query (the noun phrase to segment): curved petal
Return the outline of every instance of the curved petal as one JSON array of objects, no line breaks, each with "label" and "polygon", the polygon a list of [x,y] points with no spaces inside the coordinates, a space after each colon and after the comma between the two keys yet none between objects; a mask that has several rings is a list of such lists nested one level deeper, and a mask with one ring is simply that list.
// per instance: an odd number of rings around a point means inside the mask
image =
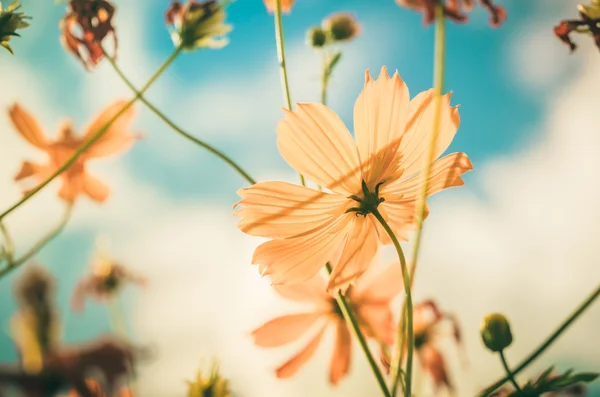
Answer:
[{"label": "curved petal", "polygon": [[388,173],[396,171],[398,151],[407,122],[410,99],[409,91],[405,83],[400,78],[397,72],[390,78],[384,65],[377,80],[373,81],[367,69],[365,85],[354,106],[354,119],[356,140],[364,179],[371,190],[378,183],[385,179]]},{"label": "curved petal", "polygon": [[294,341],[303,335],[312,326],[320,319],[322,319],[324,313],[318,312],[312,312],[308,313],[302,313],[280,316],[266,323],[252,332],[252,336],[256,345],[263,347],[278,347]]},{"label": "curved petal", "polygon": [[272,240],[262,244],[256,248],[251,263],[260,265],[259,270],[261,274],[271,276],[273,284],[292,284],[302,282],[316,275],[325,265],[342,247],[349,232],[347,217],[341,216],[336,218],[331,222],[306,235],[277,240]]},{"label": "curved petal", "polygon": [[303,365],[310,359],[315,352],[321,340],[326,329],[324,325],[314,338],[299,352],[275,371],[278,378],[288,378],[294,375],[301,367]]},{"label": "curved petal", "polygon": [[445,362],[441,354],[434,346],[429,343],[423,346],[418,353],[419,358],[424,369],[428,371],[433,381],[436,388],[444,387],[452,388],[447,372]]},{"label": "curved petal", "polygon": [[14,180],[17,181],[31,177],[33,177],[38,181],[44,181],[51,176],[55,169],[52,165],[48,164],[46,165],[42,165],[34,163],[28,161],[24,161],[18,173],[14,176]]},{"label": "curved petal", "polygon": [[400,292],[404,290],[402,273],[400,264],[396,262],[386,268],[382,271],[375,273],[369,270],[360,278],[352,292],[353,301],[360,302],[364,304],[369,303],[388,303],[397,296]]},{"label": "curved petal", "polygon": [[361,303],[358,307],[358,315],[362,322],[364,322],[367,336],[370,336],[387,345],[392,345],[394,341],[395,329],[395,325],[392,313],[388,302],[382,303],[370,304]]},{"label": "curved petal", "polygon": [[[110,125],[103,134],[85,153],[88,158],[94,158],[107,156],[129,149],[138,137],[130,133],[129,129],[135,114],[133,106],[131,106],[115,119]],[[101,129],[106,128],[107,123],[121,111],[129,102],[124,100],[119,100],[110,105],[91,122],[84,135],[82,140],[86,141],[96,134]]]},{"label": "curved petal", "polygon": [[81,172],[74,173],[66,171],[68,172],[62,174],[62,179],[63,183],[61,188],[59,192],[59,197],[69,202],[74,202],[77,197],[84,192],[84,174]]},{"label": "curved petal", "polygon": [[[417,95],[410,103],[409,116],[405,133],[400,144],[399,151],[402,157],[400,163],[404,176],[408,177],[423,169],[428,161],[430,143],[433,129],[435,108],[435,90],[431,89]],[[450,106],[451,93],[442,96],[440,127],[438,131],[434,159],[438,158],[448,147],[452,141],[460,124],[460,119],[458,107]]]},{"label": "curved petal", "polygon": [[371,216],[366,217],[359,215],[348,214],[347,216],[352,217],[350,223],[351,233],[348,238],[340,257],[336,264],[332,263],[334,267],[329,279],[328,287],[328,291],[340,290],[345,291],[359,276],[363,274],[371,263],[377,251],[378,245],[376,229]]},{"label": "curved petal", "polygon": [[244,206],[234,214],[242,218],[237,225],[239,229],[248,234],[258,236],[272,238],[286,238],[302,234],[323,226],[326,223],[332,222],[335,217],[344,213],[350,204],[350,200],[342,196],[319,191],[306,187],[278,181],[259,182],[248,188],[239,189],[238,194],[243,198],[236,205]]},{"label": "curved petal", "polygon": [[294,111],[285,110],[286,116],[277,126],[278,138],[277,145],[282,156],[291,167],[314,182],[333,191],[347,196],[361,192],[360,170],[356,148],[351,136],[345,125],[334,112],[322,104],[314,103],[297,104],[298,109]]},{"label": "curved petal", "polygon": [[[416,200],[390,199],[386,199],[386,201],[379,205],[379,210],[380,212],[400,242],[409,240],[408,232],[412,231],[416,226]],[[376,225],[379,238],[382,244],[386,245],[393,244],[388,234],[378,221]],[[428,212],[427,207],[426,209],[426,215]]]},{"label": "curved petal", "polygon": [[338,319],[336,322],[336,335],[334,348],[330,368],[330,375],[329,379],[331,384],[337,384],[348,372],[350,364],[352,338],[344,319]]},{"label": "curved petal", "polygon": [[99,202],[103,202],[109,197],[110,190],[105,184],[96,178],[86,173],[83,178],[83,191],[93,200]]},{"label": "curved petal", "polygon": [[323,303],[331,301],[332,297],[326,293],[326,283],[324,278],[319,273],[317,275],[303,282],[289,285],[274,285],[273,287],[278,294],[287,299],[303,302]]},{"label": "curved petal", "polygon": [[18,104],[14,104],[9,110],[9,116],[14,126],[21,136],[34,146],[40,149],[45,149],[48,144],[44,132],[34,117],[32,116]]}]

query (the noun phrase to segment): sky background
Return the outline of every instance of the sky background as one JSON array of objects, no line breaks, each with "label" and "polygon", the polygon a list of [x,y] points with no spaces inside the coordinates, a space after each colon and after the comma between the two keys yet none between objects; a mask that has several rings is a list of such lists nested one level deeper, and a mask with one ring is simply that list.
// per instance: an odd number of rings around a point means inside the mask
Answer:
[{"label": "sky background", "polygon": [[[475,164],[463,187],[442,193],[432,199],[415,291],[416,299],[435,298],[446,311],[456,313],[463,327],[471,366],[465,369],[452,365],[461,395],[470,395],[502,374],[499,361],[482,347],[478,334],[480,318],[492,311],[504,312],[511,320],[515,341],[506,355],[515,364],[554,329],[597,285],[600,229],[600,132],[597,123],[600,56],[587,37],[576,37],[580,47],[574,55],[551,32],[559,19],[576,16],[575,0],[504,1],[509,20],[499,29],[490,29],[485,11],[476,8],[468,25],[447,25],[446,90],[453,90],[452,104],[460,104],[461,127],[449,150],[466,152]],[[147,397],[180,395],[198,367],[217,357],[237,396],[324,394],[354,396],[377,393],[377,387],[356,345],[349,377],[332,390],[326,382],[333,335],[329,334],[316,355],[294,379],[278,381],[271,372],[303,345],[267,350],[254,347],[248,333],[272,317],[302,309],[276,296],[249,261],[259,239],[241,234],[231,210],[245,181],[214,157],[174,133],[139,103],[134,130],[146,136],[127,155],[95,162],[89,168],[112,188],[110,200],[102,206],[81,199],[66,231],[35,258],[58,278],[65,341],[85,341],[110,329],[105,307],[90,303],[82,315],[70,314],[67,306],[74,284],[88,269],[98,235],[110,239],[113,256],[150,279],[144,290],[128,289],[125,294],[128,326],[136,340],[151,347],[155,358],[140,365],[140,391]],[[283,105],[275,48],[273,20],[259,0],[238,0],[229,8],[230,44],[223,49],[182,54],[147,94],[147,98],[183,128],[230,154],[258,180],[298,180],[277,152],[275,127]],[[433,27],[423,27],[421,15],[398,7],[392,0],[301,0],[284,20],[292,102],[318,101],[320,56],[305,44],[305,31],[335,11],[352,11],[364,27],[360,37],[339,47],[344,53],[330,84],[329,104],[350,127],[354,102],[362,87],[366,68],[377,74],[382,65],[399,72],[413,95],[432,87]],[[36,116],[50,136],[55,136],[60,120],[74,119],[78,131],[113,100],[132,96],[107,63],[90,74],[60,47],[58,23],[66,6],[49,1],[23,0],[23,9],[33,16],[32,26],[12,42],[15,57],[0,51],[1,110],[16,101]],[[118,63],[139,88],[174,48],[162,21],[167,0],[117,1],[115,24],[119,38]],[[555,362],[562,369],[600,370],[600,304],[593,307],[527,373],[532,376]],[[23,251],[62,217],[62,203],[56,198],[57,184],[52,185],[6,219],[19,248]],[[0,115],[0,208],[6,208],[20,198],[20,187],[11,180],[23,159],[44,159],[15,133],[4,110]],[[15,308],[11,285],[18,271],[0,281],[0,315],[4,331]],[[9,361],[16,357],[7,331],[0,333],[0,360]],[[387,250],[382,257],[394,259]]]}]

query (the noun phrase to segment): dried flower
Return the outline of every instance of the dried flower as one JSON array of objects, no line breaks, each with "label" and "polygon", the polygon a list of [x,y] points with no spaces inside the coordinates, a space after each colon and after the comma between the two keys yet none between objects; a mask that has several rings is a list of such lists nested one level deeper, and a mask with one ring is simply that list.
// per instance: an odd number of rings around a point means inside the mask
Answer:
[{"label": "dried flower", "polygon": [[[443,5],[443,9],[445,17],[457,23],[463,23],[468,21],[468,17],[466,13],[472,11],[474,4],[474,0],[446,0]],[[432,23],[435,18],[435,7],[437,2],[443,0],[396,0],[397,4],[424,14],[424,22],[426,25]],[[505,9],[501,6],[494,4],[492,0],[479,0],[480,5],[488,11],[490,15],[490,25],[495,28],[500,26],[505,20],[507,15]]]},{"label": "dried flower", "polygon": [[571,39],[570,35],[573,33],[586,34],[591,35],[594,39],[596,45],[600,50],[600,0],[593,0],[590,5],[578,4],[579,15],[579,19],[575,20],[562,20],[554,29],[555,35],[562,41],[570,47],[572,52],[578,47]]},{"label": "dried flower", "polygon": [[493,352],[500,352],[510,345],[512,342],[512,333],[507,318],[501,314],[493,313],[484,317],[480,329],[482,339],[486,347]]},{"label": "dried flower", "polygon": [[327,36],[323,29],[319,27],[313,27],[308,30],[307,35],[307,41],[310,46],[314,48],[322,48],[326,44],[327,40]]},{"label": "dried flower", "polygon": [[[290,13],[295,2],[295,0],[280,0],[281,10],[282,12],[286,13]],[[279,0],[263,0],[268,12],[273,14],[276,10],[276,2]]]},{"label": "dried flower", "polygon": [[360,33],[361,27],[354,16],[349,13],[336,13],[323,20],[322,25],[323,31],[327,33],[333,42],[346,41],[353,39]]},{"label": "dried flower", "polygon": [[23,5],[18,4],[18,0],[16,0],[5,9],[4,10],[0,1],[0,45],[6,49],[13,55],[13,52],[11,47],[8,42],[10,41],[11,37],[15,36],[20,37],[16,30],[23,29],[29,26],[29,23],[25,21],[32,17],[26,16],[24,12],[15,12]]},{"label": "dried flower", "polygon": [[66,49],[83,63],[84,67],[88,70],[97,65],[104,58],[104,53],[102,47],[102,42],[110,35],[112,36],[114,45],[113,51],[116,58],[117,44],[117,38],[112,22],[115,12],[115,7],[107,0],[68,0],[67,12],[59,24],[62,32],[61,40]]},{"label": "dried flower", "polygon": [[188,390],[187,397],[233,397],[229,387],[228,381],[221,376],[219,372],[218,366],[215,362],[213,365],[208,377],[207,377],[199,370],[194,381],[188,381]]},{"label": "dried flower", "polygon": [[232,30],[232,26],[224,24],[226,18],[225,5],[223,2],[216,0],[210,0],[200,1],[188,0],[185,5],[178,1],[173,1],[165,14],[165,19],[167,24],[171,29],[171,36],[175,46],[181,46],[184,50],[189,51],[199,48],[208,48],[217,49],[222,48],[228,44],[228,38],[223,36]]},{"label": "dried flower", "polygon": [[[396,72],[391,79],[384,66],[377,81],[373,80],[367,70],[364,88],[357,100],[354,108],[355,140],[339,117],[327,107],[319,103],[299,103],[296,111],[284,110],[286,116],[277,126],[279,151],[290,166],[308,179],[327,189],[323,191],[279,181],[261,182],[237,192],[243,198],[236,205],[243,206],[235,213],[242,218],[237,226],[245,233],[273,239],[258,246],[251,261],[259,266],[259,273],[270,276],[275,284],[300,282],[315,276],[329,260],[333,268],[327,290],[346,289],[367,269],[377,251],[379,242],[391,245],[391,240],[372,213],[376,209],[390,225],[399,239],[407,240],[407,232],[415,226],[415,209],[423,181],[422,171],[427,163],[434,112],[434,89],[421,93],[411,100],[408,89]],[[472,169],[472,165],[465,153],[453,153],[435,161],[432,165],[427,196],[464,183],[460,175]],[[449,105],[451,93],[442,97],[441,126],[434,154],[436,159],[446,150],[455,135],[460,121],[457,108]]]},{"label": "dried flower", "polygon": [[[32,178],[38,183],[44,182],[60,167],[92,136],[117,114],[125,105],[126,101],[117,101],[100,113],[88,127],[84,135],[80,138],[76,137],[73,131],[71,123],[67,122],[63,123],[60,129],[60,134],[58,140],[50,141],[36,120],[18,104],[13,105],[9,110],[9,115],[14,126],[18,133],[32,145],[46,153],[50,161],[46,164],[39,164],[25,161],[15,178],[17,181],[28,178]],[[129,108],[109,126],[104,135],[89,148],[60,176],[63,182],[59,196],[68,202],[73,202],[80,195],[85,194],[93,200],[100,202],[105,201],[109,194],[109,188],[99,180],[87,173],[85,167],[88,160],[108,156],[129,148],[138,137],[132,134],[128,130],[134,114],[133,108]]]}]

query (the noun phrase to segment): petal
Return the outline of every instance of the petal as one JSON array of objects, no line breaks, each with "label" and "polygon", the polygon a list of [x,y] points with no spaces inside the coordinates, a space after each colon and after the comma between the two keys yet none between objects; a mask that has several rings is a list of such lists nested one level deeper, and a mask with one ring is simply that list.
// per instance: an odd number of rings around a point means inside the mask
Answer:
[{"label": "petal", "polygon": [[[408,232],[416,228],[416,200],[400,200],[386,199],[379,207],[380,212],[400,242],[409,240]],[[378,221],[376,225],[379,238],[382,244],[386,245],[393,244],[388,234]],[[426,208],[426,214],[428,214],[428,209]]]},{"label": "petal", "polygon": [[285,298],[296,301],[305,302],[312,302],[319,303],[328,302],[331,300],[331,296],[326,293],[326,284],[324,279],[319,273],[317,275],[303,282],[290,285],[274,285],[273,287],[278,294]]},{"label": "petal", "polygon": [[[410,103],[409,116],[405,133],[402,139],[399,150],[402,157],[400,165],[403,170],[403,176],[408,177],[423,169],[428,161],[431,138],[434,123],[435,103],[435,90],[431,89],[417,95]],[[437,137],[436,146],[433,159],[437,159],[448,147],[453,139],[460,123],[458,108],[450,106],[451,92],[442,97],[440,126]]]},{"label": "petal", "polygon": [[397,72],[390,78],[384,65],[377,80],[373,82],[367,69],[365,85],[354,106],[354,115],[355,133],[364,179],[369,187],[373,188],[379,182],[385,178],[388,172],[395,171],[396,160],[408,117],[410,98],[409,91],[406,85],[400,78]]},{"label": "petal", "polygon": [[294,375],[300,368],[315,352],[321,340],[326,329],[324,325],[317,335],[309,342],[305,348],[304,348],[289,360],[276,370],[276,376],[279,378],[288,378]]},{"label": "petal", "polygon": [[274,347],[281,346],[294,341],[303,335],[318,320],[323,318],[323,313],[319,312],[312,312],[310,313],[300,313],[278,317],[266,323],[252,332],[255,344],[262,347]]},{"label": "petal", "polygon": [[93,200],[100,202],[104,202],[107,198],[111,190],[102,182],[96,178],[86,173],[83,178],[83,189],[86,194]]},{"label": "petal", "polygon": [[387,345],[392,345],[394,341],[395,327],[393,316],[388,302],[383,303],[373,304],[360,304],[358,307],[358,315],[360,319],[365,325],[367,335],[370,336]]},{"label": "petal", "polygon": [[359,162],[355,145],[349,132],[343,123],[336,114],[324,105],[316,103],[297,104],[298,109],[294,111],[285,110],[286,115],[285,119],[281,120],[277,128],[278,138],[277,144],[281,155],[291,167],[314,182],[333,191],[346,196],[356,194],[361,191]]},{"label": "petal", "polygon": [[350,364],[352,337],[344,320],[340,319],[336,321],[336,333],[335,344],[330,369],[330,383],[337,384],[348,372]]},{"label": "petal", "polygon": [[339,259],[335,265],[329,279],[328,287],[328,291],[339,290],[345,291],[359,276],[363,274],[371,263],[377,251],[378,243],[376,230],[371,217],[357,216],[350,214],[347,215],[352,217],[350,224],[351,233],[346,242],[345,246]]},{"label": "petal", "polygon": [[239,189],[238,193],[243,199],[236,204],[244,207],[234,214],[242,218],[237,225],[240,230],[251,235],[273,238],[286,238],[302,234],[323,226],[326,223],[330,223],[335,217],[344,213],[350,204],[350,200],[340,195],[322,192],[309,188],[284,182],[271,181],[258,183],[248,188]]},{"label": "petal", "polygon": [[432,345],[429,343],[419,349],[419,356],[422,366],[428,371],[432,378],[435,386],[437,388],[444,386],[451,388],[453,388],[449,380],[444,360],[439,351]]},{"label": "petal", "polygon": [[81,194],[85,192],[84,187],[84,176],[82,172],[73,173],[66,170],[62,175],[63,184],[59,192],[59,197],[68,202],[74,202],[77,197]]},{"label": "petal", "polygon": [[20,169],[14,178],[15,182],[26,178],[33,177],[37,180],[41,182],[46,180],[51,176],[55,169],[50,165],[42,165],[34,163],[28,161],[24,161]]},{"label": "petal", "polygon": [[[295,0],[280,0],[281,2],[281,11],[285,13],[290,13]],[[264,0],[265,5],[268,11],[268,12],[273,13],[276,11],[276,1],[278,0]]]},{"label": "petal", "polygon": [[400,292],[404,290],[403,283],[402,273],[400,264],[396,262],[383,270],[376,273],[369,269],[364,275],[360,277],[355,287],[352,291],[353,301],[358,301],[362,303],[388,303],[397,296]]},{"label": "petal", "polygon": [[341,248],[350,230],[347,228],[348,220],[347,216],[339,216],[329,223],[309,234],[285,239],[269,241],[258,246],[254,253],[252,261],[253,264],[260,264],[259,270],[261,274],[271,276],[273,284],[292,284],[304,281],[314,276],[324,267],[326,262],[332,259]]},{"label": "petal", "polygon": [[[130,133],[129,129],[135,113],[133,107],[131,106],[115,119],[110,125],[103,134],[86,152],[86,156],[91,158],[102,157],[110,155],[129,149],[134,142],[138,137]],[[104,128],[129,102],[124,100],[119,100],[114,103],[104,110],[95,120],[91,122],[83,138],[85,142],[95,135],[100,130]]]},{"label": "petal", "polygon": [[14,104],[9,110],[9,116],[14,126],[21,136],[34,146],[41,149],[45,149],[48,144],[44,132],[36,120],[25,110],[19,104]]}]

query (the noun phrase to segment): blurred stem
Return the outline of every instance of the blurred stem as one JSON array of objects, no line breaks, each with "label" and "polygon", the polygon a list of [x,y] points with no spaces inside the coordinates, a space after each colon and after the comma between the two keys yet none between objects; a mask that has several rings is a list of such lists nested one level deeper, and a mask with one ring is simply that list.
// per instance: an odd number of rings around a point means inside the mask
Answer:
[{"label": "blurred stem", "polygon": [[177,125],[142,95],[128,78],[127,78],[111,56],[102,49],[104,55],[118,75],[129,88],[137,95],[139,94],[139,100],[145,104],[151,111],[173,130],[187,139],[202,147],[222,160],[232,168],[250,184],[255,184],[256,182],[246,171],[227,155],[205,142],[197,138],[185,131]]},{"label": "blurred stem", "polygon": [[512,372],[511,371],[506,359],[504,352],[502,349],[499,353],[500,358],[504,369],[506,373],[508,378],[513,385],[516,391],[520,392],[522,391],[520,387],[516,381]]},{"label": "blurred stem", "polygon": [[99,139],[103,136],[111,125],[116,120],[136,102],[139,98],[158,78],[177,57],[182,50],[182,47],[178,47],[165,61],[150,78],[135,97],[131,99],[128,103],[76,150],[74,154],[47,179],[39,185],[33,189],[20,200],[1,214],[0,215],[0,220],[18,208],[41,190],[75,163],[76,160]]},{"label": "blurred stem", "polygon": [[[405,291],[406,313],[406,320],[408,343],[407,359],[404,394],[405,397],[411,397],[412,375],[414,344],[413,311],[412,294],[411,295],[410,279],[406,262],[403,251],[396,236],[386,221],[377,209],[370,211],[383,227],[393,243],[396,249],[400,263]],[[394,384],[392,384],[392,394],[397,391],[398,378],[401,372],[400,371],[402,359],[402,355],[400,351],[402,345],[397,345],[398,355],[399,357],[396,363],[391,363],[394,369],[398,373],[392,373]],[[400,326],[404,324],[403,322]]]},{"label": "blurred stem", "polygon": [[[292,104],[289,86],[286,60],[285,55],[285,48],[282,19],[281,0],[276,0],[276,7],[274,16],[275,20],[275,24],[276,42],[278,61],[280,68],[280,75],[284,99],[287,109],[291,111],[292,109]],[[302,174],[299,175],[302,186],[307,186],[304,177]]]},{"label": "blurred stem", "polygon": [[[544,342],[518,365],[511,373],[515,376],[526,368],[551,345],[563,332],[567,330],[570,325],[600,296],[600,284],[575,310]],[[509,380],[508,375],[488,387],[477,396],[480,397],[484,397],[489,395]]]},{"label": "blurred stem", "polygon": [[323,64],[322,68],[323,68],[322,74],[321,85],[321,102],[323,105],[327,105],[327,93],[329,78],[330,76],[328,64],[328,53],[324,51],[323,52],[323,59],[322,64]]},{"label": "blurred stem", "polygon": [[[372,370],[381,389],[384,397],[390,397],[390,394],[381,371],[375,360],[373,355],[370,350],[365,337],[362,332],[359,322],[353,312],[353,308],[341,291],[338,291],[336,299],[346,321],[350,326],[362,349]],[[332,269],[331,264],[327,261],[326,266],[327,273],[331,275]]]},{"label": "blurred stem", "polygon": [[4,242],[2,256],[0,259],[0,261],[5,260],[9,263],[12,262],[14,253],[14,243],[10,234],[4,223],[0,222],[0,231],[4,238]]},{"label": "blurred stem", "polygon": [[[111,328],[114,333],[128,342],[131,339],[128,335],[126,324],[124,311],[122,306],[121,297],[119,293],[117,292],[112,300],[108,303],[107,307]],[[128,379],[128,386],[130,390],[132,396],[137,396],[137,385],[133,379]],[[129,370],[133,370],[132,368]]]}]

